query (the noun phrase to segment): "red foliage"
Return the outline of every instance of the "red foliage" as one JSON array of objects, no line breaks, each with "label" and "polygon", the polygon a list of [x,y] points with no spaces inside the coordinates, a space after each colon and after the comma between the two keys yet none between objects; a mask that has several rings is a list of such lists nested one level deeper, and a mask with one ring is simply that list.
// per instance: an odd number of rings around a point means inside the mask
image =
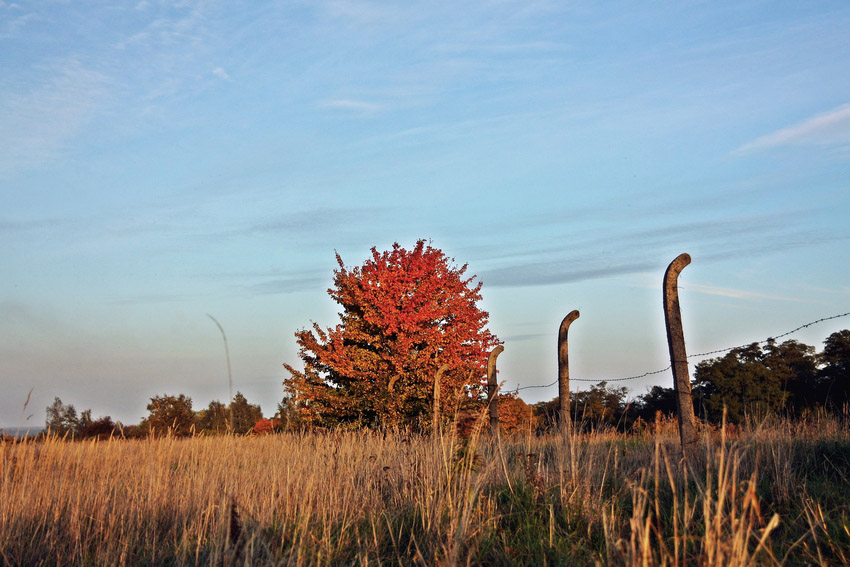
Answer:
[{"label": "red foliage", "polygon": [[259,435],[269,434],[273,433],[282,426],[282,421],[279,419],[267,419],[263,418],[256,422],[254,426],[251,429],[251,433]]},{"label": "red foliage", "polygon": [[[499,427],[501,435],[522,435],[531,433],[535,424],[535,420],[531,406],[527,405],[515,392],[508,394],[499,394],[498,399]],[[456,430],[461,437],[466,438],[472,434],[476,427],[481,427],[485,431],[489,431],[490,426],[486,401],[482,400],[466,410],[459,412],[456,418]]]},{"label": "red foliage", "polygon": [[509,435],[516,434],[526,434],[531,432],[534,424],[533,412],[531,407],[515,394],[502,394],[498,396],[499,421],[501,433]]},{"label": "red foliage", "polygon": [[468,398],[467,389],[478,389],[484,376],[488,353],[500,341],[485,328],[489,315],[477,307],[482,285],[465,276],[466,265],[458,267],[439,250],[420,240],[410,252],[394,243],[392,250],[381,252],[372,247],[372,257],[359,267],[346,268],[338,254],[339,269],[334,271],[334,287],[327,291],[343,308],[339,325],[323,330],[318,324],[296,333],[304,368],[303,372],[284,364],[291,375],[284,383],[300,410],[301,418],[308,422],[328,424],[394,425],[415,422],[430,413],[434,376],[442,363],[450,366],[441,379],[441,402],[444,408],[449,408]]}]

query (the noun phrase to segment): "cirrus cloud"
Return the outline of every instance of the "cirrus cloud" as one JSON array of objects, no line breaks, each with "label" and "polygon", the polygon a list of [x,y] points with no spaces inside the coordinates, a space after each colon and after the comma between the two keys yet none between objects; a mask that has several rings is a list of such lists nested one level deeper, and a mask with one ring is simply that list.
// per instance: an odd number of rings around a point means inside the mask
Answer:
[{"label": "cirrus cloud", "polygon": [[821,145],[844,144],[850,143],[850,104],[844,104],[828,112],[814,116],[796,124],[778,130],[760,137],[737,148],[734,154],[743,154],[788,145]]}]

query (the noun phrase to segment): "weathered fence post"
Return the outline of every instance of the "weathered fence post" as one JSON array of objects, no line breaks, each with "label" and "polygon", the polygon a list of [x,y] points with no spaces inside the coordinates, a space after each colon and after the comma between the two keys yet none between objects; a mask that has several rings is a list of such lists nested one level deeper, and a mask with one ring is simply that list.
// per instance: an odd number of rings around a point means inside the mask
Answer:
[{"label": "weathered fence post", "polygon": [[504,346],[498,344],[489,355],[487,370],[488,384],[488,404],[491,432],[498,435],[499,429],[498,398],[498,388],[496,368],[496,358],[504,351]]},{"label": "weathered fence post", "polygon": [[570,424],[570,398],[569,381],[568,330],[572,322],[576,320],[580,315],[578,310],[573,310],[563,319],[560,325],[558,337],[558,373],[559,395],[559,421],[562,428],[569,428]]},{"label": "weathered fence post", "polygon": [[679,302],[677,282],[680,273],[691,261],[689,254],[683,253],[672,261],[665,272],[663,293],[664,301],[666,329],[672,369],[674,377],[674,389],[677,405],[678,420],[682,450],[684,456],[697,442],[697,437],[693,404]]},{"label": "weathered fence post", "polygon": [[449,364],[442,364],[438,370],[435,376],[433,398],[432,433],[436,434],[439,432],[440,416],[440,381],[444,372],[449,368]]}]

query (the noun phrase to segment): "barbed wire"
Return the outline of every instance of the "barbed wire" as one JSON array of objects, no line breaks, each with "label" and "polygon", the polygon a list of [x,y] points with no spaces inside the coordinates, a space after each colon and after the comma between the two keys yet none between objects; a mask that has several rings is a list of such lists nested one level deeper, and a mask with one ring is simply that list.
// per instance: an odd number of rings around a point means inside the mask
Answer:
[{"label": "barbed wire", "polygon": [[554,385],[559,381],[555,379],[552,383],[544,385],[533,385],[521,387],[517,387],[516,389],[510,391],[518,392],[518,391],[527,389],[538,388],[546,388],[550,387]]},{"label": "barbed wire", "polygon": [[[763,340],[736,346],[688,355],[688,359],[708,356],[727,352],[741,348],[745,348],[754,344],[764,344],[782,338],[786,337],[799,331],[819,323],[848,316],[850,312],[845,313],[822,318],[799,326],[787,332],[767,338]],[[606,379],[592,379],[570,378],[570,381],[577,382],[617,382],[628,381],[637,379],[666,372],[672,369],[672,364],[662,369],[646,372],[642,374],[632,376]],[[547,388],[553,386],[559,382],[556,380],[551,383],[543,385],[534,385],[519,387],[508,391],[517,393],[522,390],[537,388]]]},{"label": "barbed wire", "polygon": [[672,365],[668,365],[668,366],[662,369],[643,373],[643,374],[625,377],[617,378],[611,378],[602,380],[596,379],[571,379],[572,381],[591,382],[599,382],[603,381],[608,382],[614,382],[627,381],[641,378],[652,375],[660,374],[669,371],[672,367]]},{"label": "barbed wire", "polygon": [[702,357],[722,353],[741,348],[745,348],[753,344],[764,344],[793,334],[803,329],[822,322],[843,317],[850,315],[850,312],[823,318],[807,323],[787,332],[759,341],[731,347],[700,353],[690,355],[686,358]]}]

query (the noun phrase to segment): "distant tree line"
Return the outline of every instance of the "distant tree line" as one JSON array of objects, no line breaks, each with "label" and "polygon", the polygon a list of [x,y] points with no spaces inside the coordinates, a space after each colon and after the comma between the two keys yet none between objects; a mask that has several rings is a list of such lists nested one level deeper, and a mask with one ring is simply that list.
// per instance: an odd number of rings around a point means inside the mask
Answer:
[{"label": "distant tree line", "polygon": [[[816,411],[826,411],[847,416],[850,411],[850,329],[832,333],[825,341],[823,352],[817,353],[814,347],[792,340],[780,343],[770,339],[763,348],[757,343],[733,349],[723,356],[701,362],[696,366],[692,382],[695,411],[699,418],[710,423],[720,423],[725,407],[729,423],[740,423],[748,416],[758,420],[771,415],[781,415],[792,419],[801,418]],[[638,420],[652,423],[657,413],[672,415],[677,412],[673,387],[653,386],[648,392],[629,402],[627,387],[611,387],[604,381],[585,390],[572,393],[570,411],[574,421],[585,427],[614,426],[624,430],[629,428]],[[548,428],[556,424],[558,412],[558,398],[533,405],[539,427]]]},{"label": "distant tree line", "polygon": [[[782,415],[792,419],[805,417],[813,412],[826,411],[848,416],[850,412],[850,329],[832,333],[825,341],[823,351],[819,353],[811,346],[792,340],[780,343],[770,340],[762,347],[757,343],[733,349],[723,356],[700,362],[695,368],[692,386],[696,413],[704,422],[719,423],[725,407],[729,423],[740,423],[749,416],[759,420],[771,415]],[[228,433],[247,434],[263,417],[260,406],[251,403],[238,391],[229,405],[216,400],[200,411],[193,411],[191,398],[182,394],[154,396],[147,405],[148,415],[136,426],[123,426],[107,416],[93,419],[90,408],[78,414],[73,405],[63,403],[58,397],[46,409],[46,426],[50,434],[75,438],[107,437],[117,434],[128,437],[155,435],[212,435]],[[572,392],[570,412],[574,422],[585,428],[613,426],[626,431],[637,422],[651,423],[659,412],[663,415],[674,415],[676,411],[674,389],[657,385],[631,401],[627,387],[614,387],[603,381],[585,390]],[[501,395],[503,427],[510,431],[526,431],[534,422],[540,431],[557,425],[558,399],[538,403],[530,408],[516,396]],[[274,429],[294,429],[316,425],[306,422],[293,398],[285,397],[277,406],[276,418],[265,425]],[[476,413],[467,409],[467,421]]]},{"label": "distant tree line", "polygon": [[93,419],[91,409],[86,409],[78,415],[74,406],[70,404],[63,404],[60,398],[56,397],[53,403],[46,408],[46,418],[45,425],[47,430],[50,434],[62,437],[67,436],[85,438],[108,436],[112,435],[119,426],[108,416]]},{"label": "distant tree line", "polygon": [[[93,419],[90,408],[78,414],[73,404],[64,404],[58,396],[51,405],[46,408],[46,434],[74,439],[105,438],[112,436],[135,437],[154,435],[212,435],[229,433],[242,434],[250,432],[256,423],[263,419],[261,406],[249,403],[241,392],[237,392],[230,404],[226,405],[215,399],[206,408],[196,412],[192,410],[193,400],[184,394],[153,396],[147,406],[148,414],[139,424],[125,426],[112,420],[110,416]],[[287,411],[287,399],[278,404],[278,411]]]}]

